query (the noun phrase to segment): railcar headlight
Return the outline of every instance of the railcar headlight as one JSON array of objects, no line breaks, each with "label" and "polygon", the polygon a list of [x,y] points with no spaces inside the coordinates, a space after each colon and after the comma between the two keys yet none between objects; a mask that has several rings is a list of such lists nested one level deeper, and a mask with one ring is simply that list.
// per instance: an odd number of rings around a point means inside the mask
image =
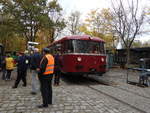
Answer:
[{"label": "railcar headlight", "polygon": [[101,61],[104,62],[104,58],[101,58]]},{"label": "railcar headlight", "polygon": [[80,61],[78,62],[82,61],[82,58],[81,57],[77,57],[77,61]]}]

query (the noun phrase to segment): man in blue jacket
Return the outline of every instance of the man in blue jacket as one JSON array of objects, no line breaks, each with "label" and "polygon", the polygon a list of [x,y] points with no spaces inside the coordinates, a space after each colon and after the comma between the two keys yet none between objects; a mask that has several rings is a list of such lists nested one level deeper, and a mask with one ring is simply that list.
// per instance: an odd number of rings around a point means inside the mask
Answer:
[{"label": "man in blue jacket", "polygon": [[5,56],[1,56],[0,61],[0,71],[2,71],[2,80],[5,80],[6,68]]},{"label": "man in blue jacket", "polygon": [[59,58],[60,54],[59,56],[60,53],[58,49],[57,51],[57,54],[55,56],[55,66],[54,71],[55,75],[54,78],[55,76],[54,82],[54,86],[59,86],[60,78],[61,73],[60,72],[60,63]]},{"label": "man in blue jacket", "polygon": [[18,85],[21,79],[23,81],[23,85],[25,88],[27,84],[26,79],[27,74],[27,70],[29,63],[29,57],[23,53],[20,53],[18,58],[17,61],[17,78],[13,87],[11,88],[17,88]]}]

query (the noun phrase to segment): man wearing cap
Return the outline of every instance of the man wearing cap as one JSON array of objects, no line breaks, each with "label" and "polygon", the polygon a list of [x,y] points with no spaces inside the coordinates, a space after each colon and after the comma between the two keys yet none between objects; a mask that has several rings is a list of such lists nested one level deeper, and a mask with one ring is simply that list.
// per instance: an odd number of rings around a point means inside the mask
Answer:
[{"label": "man wearing cap", "polygon": [[43,51],[43,55],[44,53],[43,57],[40,62],[39,74],[39,78],[41,85],[41,91],[43,102],[43,104],[39,105],[38,108],[47,108],[49,103],[51,106],[52,102],[52,84],[51,82],[53,77],[54,69],[54,58],[49,52],[49,48],[44,48]]},{"label": "man wearing cap", "polygon": [[29,63],[28,64],[29,60],[28,56],[26,56],[22,51],[21,53],[20,51],[19,56],[16,61],[17,61],[17,78],[13,87],[11,88],[17,88],[20,81],[21,80],[23,81],[23,85],[25,88],[27,84],[26,79],[27,74],[27,70]]},{"label": "man wearing cap", "polygon": [[1,57],[0,66],[0,71],[2,71],[2,80],[5,80],[6,69],[6,65],[5,56],[3,56]]},{"label": "man wearing cap", "polygon": [[60,51],[58,49],[57,52],[55,56],[55,67],[54,71],[55,73],[54,82],[54,86],[59,86],[60,78],[61,73],[60,72],[60,60],[59,62]]}]

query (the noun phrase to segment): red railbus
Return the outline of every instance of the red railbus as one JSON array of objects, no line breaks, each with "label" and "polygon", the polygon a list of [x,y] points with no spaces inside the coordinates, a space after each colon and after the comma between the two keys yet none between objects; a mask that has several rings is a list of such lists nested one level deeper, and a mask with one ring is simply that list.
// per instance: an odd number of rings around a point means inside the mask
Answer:
[{"label": "red railbus", "polygon": [[81,36],[76,36],[76,35],[74,36],[68,36],[64,37],[59,40],[53,42],[49,47],[51,51],[51,53],[55,55],[57,50],[59,49],[60,54],[59,57],[59,64],[60,70],[62,73],[71,75],[73,74],[77,75],[90,74],[97,74],[101,75],[106,72],[106,56],[105,52],[104,45],[105,42],[101,39],[97,37],[93,37],[85,35]]}]

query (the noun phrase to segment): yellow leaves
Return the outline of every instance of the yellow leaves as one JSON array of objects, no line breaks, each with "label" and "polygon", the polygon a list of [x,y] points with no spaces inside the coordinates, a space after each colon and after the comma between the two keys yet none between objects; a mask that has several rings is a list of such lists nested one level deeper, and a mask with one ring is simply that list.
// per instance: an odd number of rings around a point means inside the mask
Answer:
[{"label": "yellow leaves", "polygon": [[81,26],[80,25],[79,29],[82,33],[83,32],[87,31],[87,29],[85,25]]},{"label": "yellow leaves", "polygon": [[107,20],[112,20],[113,19],[109,8],[107,9],[103,9],[101,10],[101,14],[102,18],[105,18]]},{"label": "yellow leaves", "polygon": [[52,42],[51,43],[52,37],[51,38],[52,34],[53,31],[52,30],[42,29],[43,30],[39,30],[37,34],[36,42],[39,42],[38,48],[41,50],[43,50],[41,49],[51,44]]},{"label": "yellow leaves", "polygon": [[5,51],[24,51],[26,47],[26,43],[25,39],[21,38],[23,37],[18,36],[12,37],[14,36],[8,36],[10,37],[6,37],[2,40],[0,40],[1,44],[2,42],[5,48]]},{"label": "yellow leaves", "polygon": [[149,17],[150,13],[150,9],[149,7],[145,13],[145,15],[148,15]]},{"label": "yellow leaves", "polygon": [[116,39],[115,37],[114,39],[113,30],[113,19],[114,19],[109,8],[107,9],[98,10],[100,9],[92,10],[90,11],[92,12],[90,12],[85,20],[84,27],[83,25],[80,29],[80,31],[85,33],[86,34],[90,34],[90,35],[102,38],[104,41],[105,39],[106,45],[106,47],[109,48],[113,48],[114,44],[114,42]]},{"label": "yellow leaves", "polygon": [[92,10],[88,15],[89,16],[85,19],[85,23],[89,26],[87,27],[90,27],[90,29],[96,29],[94,28],[98,29],[95,31],[101,31],[101,33],[105,32],[104,33],[107,31],[110,31],[112,29],[112,25],[111,24],[113,19],[112,15],[110,11],[110,9],[102,9],[100,12],[97,8],[96,10]]},{"label": "yellow leaves", "polygon": [[87,28],[87,25],[85,24],[79,27],[79,31],[85,33],[87,35],[92,35],[91,30],[90,32]]}]

